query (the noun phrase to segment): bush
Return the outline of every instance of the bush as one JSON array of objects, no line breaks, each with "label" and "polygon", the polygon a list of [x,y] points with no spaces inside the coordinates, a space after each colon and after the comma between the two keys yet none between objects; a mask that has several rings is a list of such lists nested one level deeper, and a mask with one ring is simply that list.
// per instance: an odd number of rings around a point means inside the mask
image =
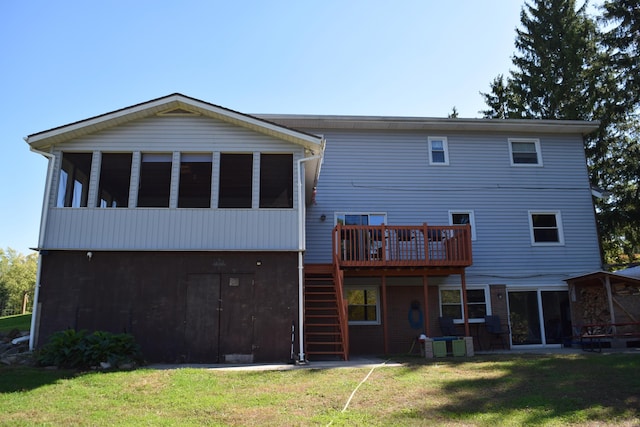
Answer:
[{"label": "bush", "polygon": [[131,334],[115,334],[103,331],[97,331],[90,334],[86,330],[77,331],[70,329],[54,333],[50,338],[48,343],[40,349],[37,359],[39,364],[43,366],[56,366],[64,368],[85,368],[98,366],[102,363],[107,363],[113,367],[121,367],[126,364],[139,364],[142,360],[139,346]]}]

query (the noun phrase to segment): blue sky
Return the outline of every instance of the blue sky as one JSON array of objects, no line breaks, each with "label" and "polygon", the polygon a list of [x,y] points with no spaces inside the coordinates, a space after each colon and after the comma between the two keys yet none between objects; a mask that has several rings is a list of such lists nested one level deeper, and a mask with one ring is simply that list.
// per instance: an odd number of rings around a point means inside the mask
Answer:
[{"label": "blue sky", "polygon": [[232,1],[85,1],[0,1],[0,63],[3,101],[0,105],[0,140],[3,150],[0,166],[0,248],[11,247],[25,254],[37,244],[47,161],[28,149],[24,136],[177,92],[246,113],[286,113],[384,115],[446,117],[455,105],[462,117],[480,117],[479,110],[485,108],[479,91],[487,91],[491,80],[498,74],[508,72],[514,50],[513,42],[523,0],[394,1],[360,0]]}]

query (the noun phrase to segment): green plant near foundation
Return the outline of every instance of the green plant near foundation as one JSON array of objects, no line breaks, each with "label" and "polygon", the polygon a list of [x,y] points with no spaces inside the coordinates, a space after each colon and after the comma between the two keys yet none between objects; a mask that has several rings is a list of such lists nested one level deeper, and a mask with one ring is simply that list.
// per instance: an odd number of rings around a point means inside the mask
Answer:
[{"label": "green plant near foundation", "polygon": [[41,366],[57,366],[63,368],[86,368],[96,366],[122,367],[126,365],[140,364],[142,359],[139,345],[135,341],[133,336],[129,334],[115,334],[103,331],[97,331],[90,334],[84,330],[77,331],[73,329],[55,332],[38,353],[37,360]]}]

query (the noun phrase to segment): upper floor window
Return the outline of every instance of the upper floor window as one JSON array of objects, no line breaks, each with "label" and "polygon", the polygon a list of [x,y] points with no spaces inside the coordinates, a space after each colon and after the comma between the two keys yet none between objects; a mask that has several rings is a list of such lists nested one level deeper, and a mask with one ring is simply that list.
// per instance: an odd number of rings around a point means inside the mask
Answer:
[{"label": "upper floor window", "polygon": [[259,208],[293,208],[293,154],[260,154],[260,197]]},{"label": "upper floor window", "polygon": [[537,139],[521,139],[511,138],[509,141],[509,146],[511,162],[511,166],[543,166],[539,140]]},{"label": "upper floor window", "polygon": [[346,294],[346,298],[348,302],[348,320],[350,324],[380,324],[379,307],[379,293],[377,287],[372,286],[352,287],[350,286],[345,288]]},{"label": "upper floor window", "polygon": [[[452,318],[456,322],[460,323],[464,321],[464,317],[462,301],[462,292],[461,288],[440,288],[440,307],[442,316]],[[487,308],[487,288],[468,288],[466,292],[468,317],[470,322],[481,322],[488,313]]]},{"label": "upper floor window", "polygon": [[58,193],[56,207],[87,207],[89,186],[92,162],[92,153],[71,153],[65,152],[62,156],[58,187]]},{"label": "upper floor window", "polygon": [[112,207],[128,207],[132,158],[132,153],[102,153],[98,193],[97,206],[105,208]]},{"label": "upper floor window", "polygon": [[253,161],[253,154],[238,154],[222,153],[220,157],[219,197],[218,204],[218,208],[252,208]]},{"label": "upper floor window", "polygon": [[459,211],[449,210],[449,221],[450,225],[464,225],[469,224],[471,229],[471,238],[474,242],[476,240],[476,236],[475,223],[474,213],[472,210],[466,211]]},{"label": "upper floor window", "polygon": [[563,234],[561,217],[560,212],[536,212],[530,211],[529,216],[531,239],[532,245],[560,245],[564,244],[564,239]]},{"label": "upper floor window", "polygon": [[180,173],[178,199],[178,208],[209,208],[211,204],[212,160],[212,154],[192,154],[182,153],[180,157]]},{"label": "upper floor window", "polygon": [[172,158],[172,154],[168,153],[143,153],[140,171],[138,197],[137,207],[169,207],[171,180]]},{"label": "upper floor window", "polygon": [[428,137],[429,159],[429,165],[449,165],[447,137]]}]

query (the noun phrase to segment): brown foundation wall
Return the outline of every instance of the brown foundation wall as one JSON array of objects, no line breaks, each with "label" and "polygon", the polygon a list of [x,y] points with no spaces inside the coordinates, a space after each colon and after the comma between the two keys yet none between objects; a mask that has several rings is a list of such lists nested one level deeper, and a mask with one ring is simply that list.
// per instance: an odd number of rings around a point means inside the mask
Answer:
[{"label": "brown foundation wall", "polygon": [[90,260],[86,251],[48,251],[42,258],[42,273],[39,300],[41,304],[37,347],[41,346],[53,332],[69,328],[132,333],[140,345],[147,362],[190,362],[213,363],[240,359],[246,361],[289,361],[291,354],[291,326],[298,323],[298,274],[297,253],[246,252],[93,252]]}]

